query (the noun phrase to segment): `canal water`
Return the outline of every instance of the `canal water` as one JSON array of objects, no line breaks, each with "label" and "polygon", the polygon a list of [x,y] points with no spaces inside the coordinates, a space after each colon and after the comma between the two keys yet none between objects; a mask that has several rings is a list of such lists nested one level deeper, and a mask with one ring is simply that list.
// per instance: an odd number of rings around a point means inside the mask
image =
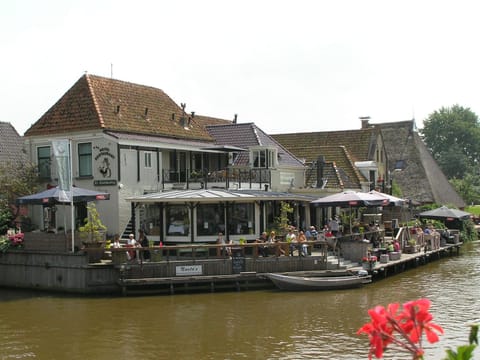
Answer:
[{"label": "canal water", "polygon": [[[466,343],[469,331],[468,324],[479,320],[480,314],[480,244],[471,244],[463,247],[460,256],[449,257],[354,290],[288,293],[274,290],[130,297],[84,297],[64,296],[0,289],[0,359],[100,359],[306,359],[368,359],[368,336],[356,336],[356,331],[368,319],[367,310],[378,304],[385,305],[391,302],[404,302],[424,297],[431,299],[434,320],[446,330],[441,342],[427,348],[427,359],[443,359],[445,354],[444,349]],[[410,359],[400,352],[387,352],[384,359]]]}]

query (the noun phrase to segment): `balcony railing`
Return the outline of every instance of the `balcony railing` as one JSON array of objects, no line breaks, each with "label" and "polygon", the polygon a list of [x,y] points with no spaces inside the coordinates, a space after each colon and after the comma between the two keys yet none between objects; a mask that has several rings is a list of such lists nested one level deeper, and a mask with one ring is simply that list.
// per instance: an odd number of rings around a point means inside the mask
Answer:
[{"label": "balcony railing", "polygon": [[201,170],[188,170],[162,169],[162,179],[163,189],[167,189],[173,187],[181,187],[185,189],[192,189],[218,187],[227,189],[231,188],[242,189],[240,188],[251,189],[264,189],[266,185],[271,188],[271,169],[237,169],[228,168],[213,171]]}]

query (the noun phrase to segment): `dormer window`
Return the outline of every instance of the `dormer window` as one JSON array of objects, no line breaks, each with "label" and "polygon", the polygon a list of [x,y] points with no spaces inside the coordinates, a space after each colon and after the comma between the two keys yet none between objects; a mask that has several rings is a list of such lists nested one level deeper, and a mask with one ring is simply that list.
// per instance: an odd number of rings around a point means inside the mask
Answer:
[{"label": "dormer window", "polygon": [[276,167],[277,163],[277,150],[270,148],[255,148],[251,150],[251,166],[254,168],[271,168]]}]

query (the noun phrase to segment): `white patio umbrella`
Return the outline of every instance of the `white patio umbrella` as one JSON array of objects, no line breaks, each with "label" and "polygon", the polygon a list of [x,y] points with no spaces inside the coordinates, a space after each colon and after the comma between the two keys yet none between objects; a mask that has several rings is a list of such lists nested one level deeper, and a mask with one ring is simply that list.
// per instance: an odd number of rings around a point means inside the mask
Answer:
[{"label": "white patio umbrella", "polygon": [[331,195],[319,198],[311,202],[312,204],[322,206],[356,207],[375,206],[383,206],[388,204],[388,200],[383,196],[376,194],[361,192],[349,191],[345,191],[345,192],[333,194]]},{"label": "white patio umbrella", "polygon": [[368,193],[375,195],[381,196],[387,199],[388,199],[388,204],[394,206],[401,206],[405,204],[406,202],[406,200],[401,198],[399,198],[389,194],[387,194],[373,190],[372,190]]}]

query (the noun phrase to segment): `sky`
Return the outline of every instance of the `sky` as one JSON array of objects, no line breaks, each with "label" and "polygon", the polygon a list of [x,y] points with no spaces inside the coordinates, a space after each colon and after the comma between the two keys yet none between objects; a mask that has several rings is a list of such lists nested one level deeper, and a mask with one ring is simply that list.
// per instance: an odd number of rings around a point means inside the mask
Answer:
[{"label": "sky", "polygon": [[239,1],[219,0],[135,0],[5,0],[0,3],[0,121],[11,123],[21,135],[47,111],[85,72],[163,89],[177,104],[186,103],[186,112],[232,120],[237,113],[239,123],[252,122],[269,134],[300,132],[360,129],[360,117],[369,116],[371,124],[415,119],[420,129],[424,119],[436,110],[458,104],[479,114],[480,106],[477,88],[480,81],[479,2],[475,1],[414,0],[393,1],[361,0],[245,0]]}]

